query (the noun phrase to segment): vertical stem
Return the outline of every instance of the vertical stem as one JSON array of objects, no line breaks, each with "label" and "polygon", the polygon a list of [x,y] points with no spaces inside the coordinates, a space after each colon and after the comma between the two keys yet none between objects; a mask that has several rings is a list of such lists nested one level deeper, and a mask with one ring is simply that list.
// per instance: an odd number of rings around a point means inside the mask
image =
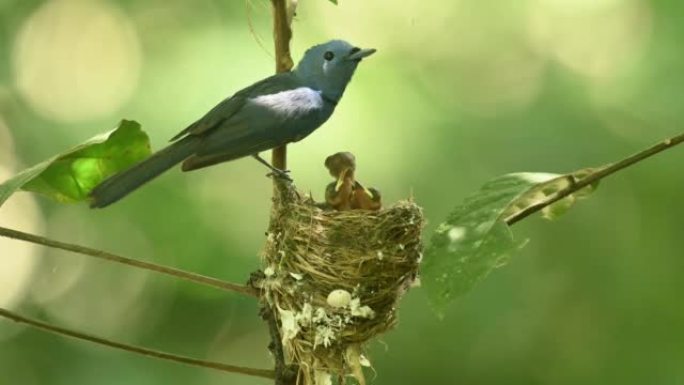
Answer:
[{"label": "vertical stem", "polygon": [[[275,49],[276,73],[289,72],[293,66],[290,50],[290,41],[292,37],[288,5],[291,0],[271,0],[273,11],[273,28]],[[287,385],[294,384],[297,372],[289,369],[285,361],[281,337],[276,318],[268,303],[263,303],[263,315],[268,324],[271,337],[271,343],[270,347],[275,359],[275,385]],[[286,145],[272,149],[272,165],[277,169],[285,170],[287,166],[286,155]],[[277,178],[273,178],[274,182],[274,213],[278,204],[277,195],[283,193],[282,185]],[[274,214],[272,214],[270,227],[274,227]]]},{"label": "vertical stem", "polygon": [[[288,0],[271,0],[273,8],[274,24],[274,40],[275,46],[276,68],[276,73],[286,72],[291,70],[293,66],[293,61],[291,57],[289,44],[292,37],[292,33],[288,16]],[[272,154],[272,165],[276,168],[283,170],[287,168],[286,155],[286,146],[285,145],[273,149]]]},{"label": "vertical stem", "polygon": [[287,365],[284,355],[284,351],[280,333],[278,326],[277,320],[274,314],[274,310],[265,306],[261,311],[261,316],[268,324],[271,341],[269,347],[275,359],[275,385],[290,385],[296,383],[297,371],[297,367],[292,365]]}]

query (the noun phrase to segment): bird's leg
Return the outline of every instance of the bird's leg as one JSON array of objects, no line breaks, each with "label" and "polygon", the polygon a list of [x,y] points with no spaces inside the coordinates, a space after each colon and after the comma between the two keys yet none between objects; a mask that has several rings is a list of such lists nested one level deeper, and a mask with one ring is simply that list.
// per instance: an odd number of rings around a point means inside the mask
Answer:
[{"label": "bird's leg", "polygon": [[273,167],[272,165],[262,158],[257,154],[253,154],[252,156],[258,161],[270,169],[271,171],[272,172],[267,175],[273,175],[291,182],[293,181],[291,177],[288,175],[289,171],[290,170],[283,170]]}]

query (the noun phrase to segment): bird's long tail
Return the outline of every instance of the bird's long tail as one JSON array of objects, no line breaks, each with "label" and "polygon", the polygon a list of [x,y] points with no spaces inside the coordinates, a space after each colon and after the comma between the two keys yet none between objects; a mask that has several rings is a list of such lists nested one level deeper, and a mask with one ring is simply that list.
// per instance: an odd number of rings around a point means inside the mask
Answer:
[{"label": "bird's long tail", "polygon": [[121,199],[155,177],[192,155],[195,151],[200,138],[189,136],[153,154],[153,155],[128,169],[121,172],[110,177],[94,188],[90,193],[91,201],[90,208],[103,208]]}]

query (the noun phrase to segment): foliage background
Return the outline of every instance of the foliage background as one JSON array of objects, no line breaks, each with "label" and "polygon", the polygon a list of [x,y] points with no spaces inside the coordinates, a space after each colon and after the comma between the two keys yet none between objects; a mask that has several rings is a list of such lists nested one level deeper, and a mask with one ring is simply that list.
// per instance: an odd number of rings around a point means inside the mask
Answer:
[{"label": "foliage background", "polygon": [[[516,171],[564,172],[617,159],[681,129],[684,82],[682,2],[674,0],[471,0],[341,1],[338,7],[324,0],[302,0],[294,26],[293,50],[296,61],[307,47],[337,36],[380,51],[363,63],[332,120],[306,140],[290,147],[290,167],[299,187],[321,197],[328,178],[322,164],[325,155],[347,149],[357,154],[360,180],[381,189],[387,203],[414,194],[435,226],[460,199],[493,176]],[[372,345],[371,357],[377,372],[376,384],[576,384],[676,384],[684,382],[684,309],[681,305],[684,206],[677,204],[684,191],[681,151],[675,150],[605,181],[595,196],[553,224],[534,218],[514,227],[518,235],[533,240],[507,267],[500,269],[449,310],[443,322],[432,315],[423,292],[415,289],[402,302],[400,327]],[[151,136],[155,148],[228,95],[274,71],[268,1],[170,0],[0,0],[0,179],[109,128],[123,117],[139,120]],[[257,307],[250,300],[52,250],[0,239],[0,304],[67,327],[146,346],[243,365],[270,367],[265,327],[256,319]],[[106,211],[91,211],[85,205],[61,206],[29,194],[15,195],[0,211],[0,224],[240,282],[257,266],[270,203],[271,185],[262,166],[249,159],[190,174],[173,171]],[[264,384],[268,381],[175,365],[52,336],[0,321],[0,383],[5,384]]]}]

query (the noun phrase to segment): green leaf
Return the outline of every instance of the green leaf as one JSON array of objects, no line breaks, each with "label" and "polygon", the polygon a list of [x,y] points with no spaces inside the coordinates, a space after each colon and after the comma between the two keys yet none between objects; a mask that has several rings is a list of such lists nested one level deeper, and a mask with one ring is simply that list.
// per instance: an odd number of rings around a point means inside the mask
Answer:
[{"label": "green leaf", "polygon": [[516,173],[502,176],[488,182],[476,193],[468,198],[450,214],[445,222],[439,225],[432,238],[424,260],[422,271],[424,284],[430,299],[438,313],[442,312],[448,303],[466,293],[477,283],[494,269],[506,263],[511,252],[521,247],[522,243],[515,240],[504,220],[505,216],[517,202],[527,206],[542,197],[538,194],[530,194],[534,188],[562,177],[556,174],[528,173]]},{"label": "green leaf", "polygon": [[[599,168],[586,168],[564,175],[560,175],[545,182],[541,182],[526,192],[508,206],[502,217],[507,218],[530,206],[541,202],[564,189],[570,188],[580,180],[593,173],[601,169]],[[541,212],[543,218],[551,220],[556,219],[567,212],[577,201],[587,198],[595,191],[598,186],[598,181],[588,186],[587,186],[556,202],[543,208]]]},{"label": "green leaf", "polygon": [[[569,187],[574,181],[571,174],[567,175],[547,174],[535,174],[538,175],[548,175],[550,179],[546,180],[539,178],[539,182],[530,186],[527,190],[510,203],[502,213],[501,217],[504,219],[516,214],[530,207],[546,200],[549,196]],[[545,210],[557,205],[556,210],[560,216],[563,212],[563,207],[570,208],[565,199],[564,199],[545,208],[542,212],[544,214]],[[536,177],[532,177],[533,181]]]},{"label": "green leaf", "polygon": [[[599,182],[598,180],[584,188],[572,194],[578,199],[582,199],[587,197],[591,195],[598,188]],[[578,181],[609,166],[602,166],[604,167],[591,168],[587,168],[576,171],[571,174],[574,177],[575,181]]]},{"label": "green leaf", "polygon": [[82,201],[87,199],[89,192],[103,180],[111,175],[136,163],[150,155],[150,147],[148,135],[141,129],[140,124],[134,121],[122,120],[118,127],[111,131],[97,136],[65,152],[27,169],[14,176],[0,185],[0,206],[18,189],[40,193],[57,201],[65,203]]},{"label": "green leaf", "polygon": [[338,0],[328,0],[331,2],[336,5],[338,4]]},{"label": "green leaf", "polygon": [[541,214],[544,219],[553,220],[557,219],[564,214],[576,203],[577,199],[575,195],[570,195],[552,204],[545,207],[541,210]]},{"label": "green leaf", "polygon": [[[503,175],[488,182],[478,191],[453,210],[445,222],[439,225],[432,237],[422,268],[425,287],[432,303],[439,315],[443,311],[447,304],[471,290],[474,285],[483,279],[494,269],[504,265],[508,260],[510,254],[523,246],[525,242],[515,240],[506,222],[507,218],[535,205],[545,202],[549,197],[573,186],[580,180],[597,171],[597,169],[583,169],[566,175],[542,173],[519,173]],[[588,196],[598,187],[596,182],[542,209],[542,216],[548,219],[554,219],[566,212],[575,202]]]}]

